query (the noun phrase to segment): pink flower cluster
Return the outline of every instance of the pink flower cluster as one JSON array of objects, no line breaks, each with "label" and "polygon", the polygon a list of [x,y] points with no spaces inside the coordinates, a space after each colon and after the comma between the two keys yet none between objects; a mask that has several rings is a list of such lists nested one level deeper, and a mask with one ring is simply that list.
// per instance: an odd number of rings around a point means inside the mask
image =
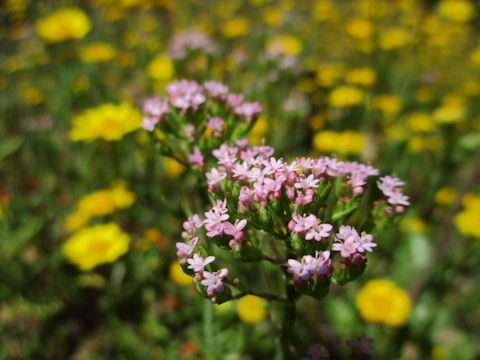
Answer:
[{"label": "pink flower cluster", "polygon": [[315,215],[311,214],[307,216],[302,216],[296,213],[292,214],[292,220],[289,222],[288,227],[291,231],[298,235],[304,235],[305,240],[310,241],[314,239],[317,241],[327,240],[333,227],[331,224],[322,224],[319,220]]},{"label": "pink flower cluster", "polygon": [[204,259],[199,253],[194,253],[195,247],[200,243],[197,235],[200,228],[204,225],[215,229],[223,225],[214,225],[219,220],[214,220],[214,216],[223,219],[228,219],[226,212],[226,204],[221,202],[217,202],[213,209],[208,213],[210,217],[201,222],[199,215],[194,215],[188,218],[183,225],[184,230],[181,235],[186,242],[180,242],[176,243],[177,251],[177,256],[180,257],[180,264],[188,263],[188,269],[191,269],[195,274],[194,279],[198,281],[203,285],[207,287],[206,293],[210,296],[215,292],[221,293],[224,290],[222,281],[228,273],[228,269],[224,268],[214,273],[205,271],[205,267],[210,264],[215,260],[215,256],[209,256]]},{"label": "pink flower cluster", "polygon": [[378,170],[370,166],[353,162],[341,162],[334,158],[322,157],[318,159],[302,158],[289,163],[273,157],[273,148],[266,146],[260,146],[249,148],[243,146],[229,146],[225,144],[212,152],[217,159],[218,166],[206,174],[209,190],[220,190],[220,180],[226,179],[230,182],[237,182],[242,185],[238,201],[241,208],[240,212],[254,209],[254,202],[262,207],[266,206],[268,201],[278,199],[284,194],[298,206],[308,205],[315,199],[316,190],[322,182],[331,181],[337,177],[344,177],[345,185],[349,187],[349,196],[353,197],[362,194],[367,177],[373,175],[378,175]]},{"label": "pink flower cluster", "polygon": [[214,55],[218,53],[218,48],[216,44],[205,34],[201,32],[197,31],[189,31],[187,32],[181,33],[173,37],[173,39],[170,45],[169,54],[172,58],[177,59],[182,59],[187,57],[188,51],[196,51],[200,50],[208,54]]},{"label": "pink flower cluster", "polygon": [[[141,125],[145,130],[152,131],[157,123],[161,121],[172,109],[178,109],[181,115],[185,115],[188,110],[197,111],[209,98],[217,102],[222,101],[230,112],[240,116],[243,121],[251,121],[254,116],[258,115],[262,108],[257,102],[252,103],[244,102],[244,96],[230,93],[228,87],[221,83],[213,81],[206,81],[202,86],[194,81],[182,80],[168,84],[166,88],[166,95],[163,99],[157,96],[145,100],[143,107],[144,113],[144,117]],[[223,119],[216,117],[209,118],[208,126],[212,129],[214,136],[219,136],[224,127]],[[190,127],[194,125],[189,124]]]},{"label": "pink flower cluster", "polygon": [[388,203],[394,206],[394,208],[387,209],[390,211],[395,210],[396,212],[400,213],[404,211],[404,206],[410,206],[409,197],[403,194],[401,189],[398,187],[406,184],[397,177],[388,176],[380,178],[377,182],[378,187],[383,193],[387,199]]},{"label": "pink flower cluster", "polygon": [[298,284],[305,283],[311,278],[315,276],[328,277],[331,273],[333,269],[331,262],[329,250],[322,252],[316,252],[315,256],[307,255],[303,256],[300,262],[294,259],[289,259],[288,264],[289,266],[287,270],[289,273],[293,275],[294,282]]},{"label": "pink flower cluster", "polygon": [[332,245],[332,251],[340,251],[342,258],[352,258],[356,254],[360,254],[366,252],[373,252],[372,248],[378,245],[372,241],[373,239],[372,235],[366,234],[359,235],[356,229],[350,226],[341,225],[338,232],[335,241]]}]

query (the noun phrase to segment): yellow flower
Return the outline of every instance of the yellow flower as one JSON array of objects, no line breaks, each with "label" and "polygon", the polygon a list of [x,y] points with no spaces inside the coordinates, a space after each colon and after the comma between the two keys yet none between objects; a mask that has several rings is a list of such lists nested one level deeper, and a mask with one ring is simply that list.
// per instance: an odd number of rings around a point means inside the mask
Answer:
[{"label": "yellow flower", "polygon": [[109,190],[99,190],[85,196],[80,199],[77,204],[77,211],[80,213],[90,217],[98,216],[102,216],[113,213],[115,206],[113,199]]},{"label": "yellow flower", "polygon": [[167,56],[163,55],[159,55],[152,60],[148,65],[147,70],[149,75],[156,80],[161,81],[168,81],[173,76],[174,72],[174,67],[172,62]]},{"label": "yellow flower", "polygon": [[470,57],[471,62],[476,65],[480,65],[480,47],[477,47],[471,52]]},{"label": "yellow flower", "polygon": [[85,45],[80,48],[80,59],[84,62],[104,62],[108,61],[112,59],[116,56],[116,50],[111,44],[103,42],[98,42],[86,45]]},{"label": "yellow flower", "polygon": [[334,14],[334,9],[331,0],[317,0],[313,8],[313,17],[319,22],[327,20],[332,18]]},{"label": "yellow flower", "polygon": [[451,205],[454,203],[458,196],[454,188],[448,187],[441,187],[435,194],[435,202],[440,205]]},{"label": "yellow flower", "polygon": [[48,42],[59,42],[70,39],[81,39],[91,30],[91,22],[83,11],[77,8],[66,8],[57,11],[41,19],[37,22],[35,27],[38,34],[39,35]]},{"label": "yellow flower", "polygon": [[462,198],[462,202],[465,209],[457,214],[454,219],[454,222],[457,228],[460,233],[466,236],[472,236],[480,239],[480,226],[478,226],[478,219],[480,219],[480,197],[473,194],[467,194]]},{"label": "yellow flower", "polygon": [[467,0],[443,0],[438,6],[438,11],[440,15],[447,19],[458,22],[465,22],[471,20],[475,15],[475,9],[474,5]]},{"label": "yellow flower", "polygon": [[72,141],[92,141],[100,138],[109,141],[114,141],[119,140],[126,134],[139,128],[141,123],[141,114],[139,110],[134,108],[129,103],[123,103],[119,105],[108,103],[95,108],[86,110],[84,113],[74,116],[72,120],[73,126],[68,135]]},{"label": "yellow flower", "polygon": [[82,229],[69,238],[63,246],[63,250],[69,261],[74,264],[82,271],[87,271],[101,264],[113,262],[128,251],[130,240],[129,235],[125,233],[114,223],[107,223],[109,224],[97,225]]},{"label": "yellow flower", "polygon": [[345,78],[348,83],[355,85],[369,87],[373,85],[376,81],[377,77],[375,71],[369,68],[357,68],[351,70],[346,74]]},{"label": "yellow flower", "polygon": [[75,231],[81,228],[89,222],[90,216],[87,215],[82,213],[75,212],[75,213],[69,215],[65,220],[64,227],[69,231]]},{"label": "yellow flower", "polygon": [[420,112],[415,112],[417,113],[412,113],[406,116],[405,119],[407,127],[413,131],[418,132],[430,132],[436,129],[436,125],[432,117],[428,114]]},{"label": "yellow flower", "polygon": [[356,306],[359,311],[362,318],[368,322],[378,322],[393,326],[400,326],[404,324],[411,310],[411,301],[406,291],[398,287],[392,281],[376,279],[377,280],[371,280],[356,294]]},{"label": "yellow flower", "polygon": [[467,108],[466,109],[465,99],[457,95],[453,94],[450,94],[445,96],[442,100],[442,105],[436,108],[433,115],[436,122],[442,124],[447,124],[456,123],[464,120],[466,114]]},{"label": "yellow flower", "polygon": [[222,25],[221,30],[224,36],[228,38],[238,37],[244,35],[248,32],[249,28],[249,23],[247,19],[243,17],[238,17],[229,20]]},{"label": "yellow flower", "polygon": [[321,86],[328,87],[335,85],[341,77],[343,70],[343,64],[339,63],[329,63],[327,64],[322,64],[318,67],[316,75],[316,79],[317,83]]},{"label": "yellow flower", "polygon": [[316,134],[313,139],[313,145],[316,150],[322,152],[337,152],[345,155],[354,154],[358,154],[363,151],[365,144],[365,139],[363,134],[353,131],[348,130],[343,132],[323,131]]},{"label": "yellow flower", "polygon": [[262,302],[262,299],[256,296],[252,295],[246,295],[237,301],[236,308],[239,318],[245,322],[250,323],[257,323],[262,321],[267,317],[267,312]]},{"label": "yellow flower", "polygon": [[403,220],[400,224],[401,228],[405,230],[409,230],[418,233],[424,233],[427,231],[428,227],[427,223],[421,219],[417,217],[414,217]]},{"label": "yellow flower", "polygon": [[282,20],[282,15],[281,11],[276,8],[272,6],[271,7],[267,7],[263,12],[262,17],[264,22],[268,25],[274,26],[280,24]]},{"label": "yellow flower", "polygon": [[169,270],[170,276],[174,282],[178,285],[182,286],[191,285],[192,283],[192,277],[184,273],[184,272],[178,261],[174,260],[170,265]]},{"label": "yellow flower", "polygon": [[37,105],[42,102],[44,101],[44,96],[42,92],[36,88],[32,86],[27,86],[21,89],[21,96],[24,102],[28,105]]},{"label": "yellow flower", "polygon": [[352,20],[346,24],[346,30],[349,35],[357,39],[364,40],[371,38],[374,32],[374,28],[373,24],[369,21],[361,18],[352,19]]},{"label": "yellow flower", "polygon": [[401,27],[394,27],[385,32],[382,36],[380,41],[380,45],[382,49],[387,50],[392,50],[400,48],[408,44],[412,39],[411,34],[405,29]]},{"label": "yellow flower", "polygon": [[284,36],[278,37],[273,39],[268,46],[268,53],[280,53],[288,55],[296,55],[301,51],[303,46],[301,41],[295,37],[286,35],[288,36]]},{"label": "yellow flower", "polygon": [[186,169],[184,165],[174,159],[168,157],[164,159],[164,164],[166,173],[170,176],[172,177],[176,177],[183,173]]},{"label": "yellow flower", "polygon": [[330,94],[329,98],[329,102],[331,106],[340,107],[348,107],[358,105],[363,99],[363,94],[362,90],[352,86],[339,86],[333,90]]},{"label": "yellow flower", "polygon": [[259,117],[255,124],[250,131],[248,135],[248,138],[251,144],[257,145],[261,144],[262,141],[265,135],[268,131],[269,127],[268,121],[263,117]]},{"label": "yellow flower", "polygon": [[111,195],[114,205],[117,209],[121,209],[130,207],[134,203],[135,199],[135,194],[132,192],[126,189],[126,182],[119,180],[121,181],[116,181],[110,191]]},{"label": "yellow flower", "polygon": [[76,212],[68,216],[65,221],[65,226],[67,230],[74,231],[84,226],[92,217],[103,216],[111,214],[117,209],[127,208],[132,205],[135,200],[135,194],[127,190],[124,181],[117,181],[111,189],[104,189],[93,192],[82,197],[76,204]]},{"label": "yellow flower", "polygon": [[373,108],[382,112],[387,115],[394,115],[398,113],[402,109],[403,105],[402,101],[399,97],[392,95],[377,95],[373,100]]}]

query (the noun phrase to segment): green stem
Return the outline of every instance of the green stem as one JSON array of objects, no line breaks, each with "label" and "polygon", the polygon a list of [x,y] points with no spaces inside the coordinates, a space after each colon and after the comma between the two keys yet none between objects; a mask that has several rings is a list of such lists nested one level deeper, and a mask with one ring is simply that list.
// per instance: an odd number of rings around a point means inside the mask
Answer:
[{"label": "green stem", "polygon": [[291,341],[293,336],[293,330],[295,322],[296,314],[295,302],[296,294],[293,285],[287,283],[286,290],[288,300],[285,304],[284,311],[284,315],[282,324],[281,335],[281,343],[283,355],[283,360],[293,359],[295,358],[294,354],[292,350],[292,345]]},{"label": "green stem", "polygon": [[206,346],[208,350],[210,360],[211,359],[216,359],[215,349],[213,335],[213,326],[212,328],[213,320],[213,311],[211,302],[209,300],[205,300],[204,305],[204,324],[203,322],[205,338]]}]

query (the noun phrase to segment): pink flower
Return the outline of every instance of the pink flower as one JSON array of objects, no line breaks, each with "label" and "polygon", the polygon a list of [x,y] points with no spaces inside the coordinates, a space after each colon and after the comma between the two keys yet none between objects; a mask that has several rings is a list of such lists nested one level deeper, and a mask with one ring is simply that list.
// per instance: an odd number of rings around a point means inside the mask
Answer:
[{"label": "pink flower", "polygon": [[369,234],[365,234],[367,235],[362,236],[360,240],[360,246],[358,247],[358,251],[360,252],[364,252],[366,251],[371,252],[373,251],[372,248],[377,246],[378,245],[371,240],[373,240],[373,236]]},{"label": "pink flower", "polygon": [[179,257],[190,257],[192,254],[194,248],[197,244],[198,242],[198,238],[196,237],[189,242],[189,244],[179,242],[175,244],[178,250],[176,254]]},{"label": "pink flower", "polygon": [[153,131],[156,124],[159,120],[157,117],[144,116],[142,119],[141,127],[146,130],[149,131]]},{"label": "pink flower", "polygon": [[311,256],[312,255],[307,255],[303,257],[303,261],[305,265],[305,269],[309,272],[311,276],[320,275],[328,275],[332,272],[333,268],[331,264],[330,255],[330,251],[325,251],[323,252],[316,252],[315,257]]},{"label": "pink flower", "polygon": [[225,202],[217,201],[214,206],[211,210],[205,213],[206,220],[204,220],[205,228],[207,231],[207,236],[212,237],[218,236],[223,234],[225,225],[225,221],[229,219],[229,215],[227,213],[228,209],[226,209],[226,199]]},{"label": "pink flower", "polygon": [[222,280],[227,276],[228,272],[228,268],[224,268],[215,273],[211,273],[204,270],[203,275],[204,279],[201,282],[201,284],[207,287],[207,295],[211,296],[215,292],[222,293],[224,290]]},{"label": "pink flower", "polygon": [[193,164],[195,168],[199,168],[203,166],[204,164],[204,159],[198,147],[196,147],[195,146],[194,151],[192,154],[188,154],[188,158],[189,162]]},{"label": "pink flower", "polygon": [[245,117],[247,121],[251,121],[253,117],[259,113],[262,109],[262,108],[257,101],[253,103],[244,103],[237,106],[236,106],[234,110],[236,114],[240,115]]},{"label": "pink flower", "polygon": [[245,219],[241,219],[243,220],[236,220],[235,224],[231,224],[230,222],[226,222],[224,225],[224,233],[233,236],[236,241],[240,240],[243,238],[244,234],[242,230],[244,229],[247,224],[247,220]]},{"label": "pink flower", "polygon": [[300,174],[300,176],[296,183],[294,184],[295,188],[300,189],[306,190],[316,188],[319,186],[318,183],[320,181],[319,179],[315,179],[314,175],[312,174],[307,177],[304,176],[306,175]]},{"label": "pink flower", "polygon": [[330,231],[332,230],[333,226],[330,224],[322,224],[317,221],[308,231],[305,236],[305,240],[309,241],[310,240],[315,239],[316,241],[320,241],[329,237],[330,235]]},{"label": "pink flower", "polygon": [[207,127],[211,129],[213,136],[216,137],[220,136],[224,128],[224,120],[219,117],[211,117],[206,124]]},{"label": "pink flower", "polygon": [[165,114],[169,112],[169,107],[168,102],[166,99],[162,101],[159,96],[155,96],[153,97],[148,99],[144,101],[143,107],[143,111],[149,116],[157,118],[157,121]]},{"label": "pink flower", "polygon": [[315,215],[311,214],[308,216],[302,216],[296,213],[292,214],[292,219],[289,223],[288,226],[289,229],[297,234],[299,234],[305,232],[309,230],[315,225],[317,224],[317,219]]},{"label": "pink flower", "polygon": [[303,262],[304,261],[300,262],[294,259],[288,259],[288,262],[289,268],[286,270],[293,275],[294,281],[306,281],[310,278],[310,274],[308,270]]},{"label": "pink flower", "polygon": [[225,98],[229,91],[227,87],[223,84],[218,82],[212,81],[207,81],[204,83],[204,87],[208,92],[211,97]]},{"label": "pink flower", "polygon": [[202,220],[200,222],[199,216],[195,214],[195,215],[189,217],[188,220],[183,223],[184,232],[180,235],[184,238],[191,237],[196,237],[197,235],[197,231],[203,224]]},{"label": "pink flower", "polygon": [[211,171],[206,173],[207,180],[208,184],[208,189],[210,190],[218,188],[219,184],[219,183],[222,179],[226,178],[227,174],[223,172],[219,172],[216,168],[212,168]]},{"label": "pink flower", "polygon": [[208,256],[207,258],[203,259],[199,254],[195,253],[191,259],[187,259],[188,264],[189,264],[188,268],[193,270],[195,273],[202,272],[203,272],[205,266],[211,263],[215,260],[215,256]]},{"label": "pink flower", "polygon": [[243,95],[229,94],[227,97],[227,102],[230,107],[234,107],[235,108],[242,104],[244,99]]}]

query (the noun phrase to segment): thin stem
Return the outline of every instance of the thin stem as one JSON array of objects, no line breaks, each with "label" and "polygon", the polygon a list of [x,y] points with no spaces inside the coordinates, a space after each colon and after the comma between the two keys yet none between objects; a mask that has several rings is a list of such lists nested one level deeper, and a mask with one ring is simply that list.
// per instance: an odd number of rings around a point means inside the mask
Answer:
[{"label": "thin stem", "polygon": [[263,260],[264,260],[268,261],[274,264],[283,264],[286,262],[282,259],[279,259],[273,258],[267,255],[263,255]]},{"label": "thin stem", "polygon": [[295,322],[296,315],[296,311],[295,304],[296,294],[295,290],[293,286],[287,283],[286,288],[287,295],[288,299],[285,305],[284,314],[281,331],[281,343],[283,355],[283,360],[292,359],[296,358],[294,357],[291,341],[292,339],[292,334]]},{"label": "thin stem", "polygon": [[204,303],[204,328],[205,340],[211,359],[216,359],[214,342],[213,335],[213,329],[212,325],[213,321],[213,316],[212,305],[210,301],[206,300]]}]

